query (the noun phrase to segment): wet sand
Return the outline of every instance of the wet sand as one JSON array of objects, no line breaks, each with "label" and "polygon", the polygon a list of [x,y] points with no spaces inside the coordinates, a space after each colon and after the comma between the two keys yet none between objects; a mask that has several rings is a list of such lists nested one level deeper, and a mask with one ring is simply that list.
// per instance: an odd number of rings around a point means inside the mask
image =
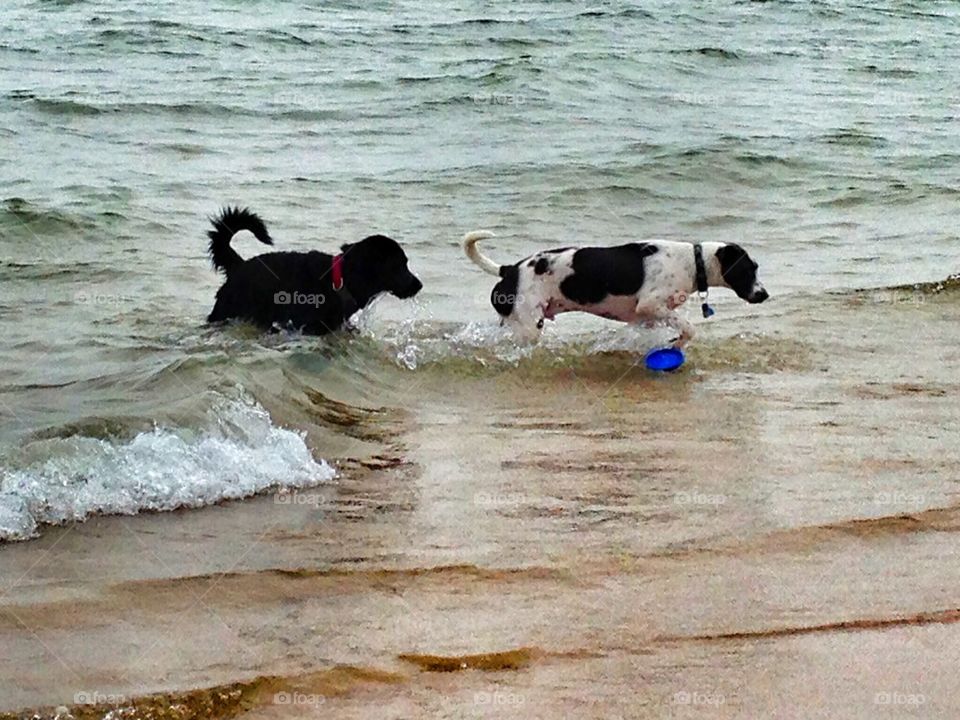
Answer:
[{"label": "wet sand", "polygon": [[[960,333],[952,298],[935,294],[910,304],[863,294],[818,298],[822,315],[764,312],[764,319],[703,329],[684,372],[654,378],[617,352],[561,367],[473,373],[446,366],[398,376],[382,401],[390,411],[359,413],[314,393],[312,415],[354,428],[358,452],[341,457],[342,478],[318,489],[186,512],[95,519],[0,549],[0,719],[55,712],[61,704],[77,719],[99,717],[116,704],[124,717],[375,718],[409,717],[794,718],[958,717],[960,710],[953,674],[960,655],[960,564],[953,561],[959,527]],[[912,347],[922,350],[908,367],[901,359]]]}]

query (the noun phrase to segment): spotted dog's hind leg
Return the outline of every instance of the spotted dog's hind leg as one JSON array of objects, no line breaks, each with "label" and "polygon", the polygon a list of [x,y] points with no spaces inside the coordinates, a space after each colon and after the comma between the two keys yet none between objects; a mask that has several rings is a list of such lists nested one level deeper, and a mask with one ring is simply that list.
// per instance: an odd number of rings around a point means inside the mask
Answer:
[{"label": "spotted dog's hind leg", "polygon": [[541,336],[544,323],[544,317],[542,312],[532,312],[533,309],[523,308],[515,308],[513,312],[505,319],[505,322],[519,341],[530,344],[538,342]]},{"label": "spotted dog's hind leg", "polygon": [[507,325],[519,341],[530,344],[537,342],[541,335],[549,303],[544,294],[542,277],[530,271],[530,267],[522,267],[517,280],[513,305],[505,319]]}]

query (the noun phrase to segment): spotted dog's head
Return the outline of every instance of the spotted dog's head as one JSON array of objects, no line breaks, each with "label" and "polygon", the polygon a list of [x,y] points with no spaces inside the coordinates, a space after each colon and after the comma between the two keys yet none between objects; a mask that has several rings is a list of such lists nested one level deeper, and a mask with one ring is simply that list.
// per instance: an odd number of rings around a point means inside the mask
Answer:
[{"label": "spotted dog's head", "polygon": [[766,290],[759,280],[757,275],[758,265],[741,246],[734,243],[728,243],[719,248],[716,253],[724,283],[740,297],[750,303],[761,303],[770,297]]}]

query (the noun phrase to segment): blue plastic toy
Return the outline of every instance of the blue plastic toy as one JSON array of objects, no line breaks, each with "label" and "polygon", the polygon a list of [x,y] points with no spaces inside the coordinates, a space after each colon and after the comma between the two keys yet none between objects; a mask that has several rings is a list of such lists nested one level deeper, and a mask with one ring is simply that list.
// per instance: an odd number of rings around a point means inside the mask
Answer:
[{"label": "blue plastic toy", "polygon": [[681,367],[685,360],[684,352],[681,349],[672,347],[666,347],[652,350],[646,354],[644,361],[647,368],[654,371],[666,372],[673,371]]}]

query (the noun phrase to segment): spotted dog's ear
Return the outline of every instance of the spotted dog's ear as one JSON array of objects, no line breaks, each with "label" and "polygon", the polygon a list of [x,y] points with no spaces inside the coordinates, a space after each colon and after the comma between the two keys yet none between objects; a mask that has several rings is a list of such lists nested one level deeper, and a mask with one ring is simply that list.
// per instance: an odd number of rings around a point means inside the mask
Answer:
[{"label": "spotted dog's ear", "polygon": [[721,264],[721,268],[722,272],[726,272],[731,269],[734,264],[744,259],[749,257],[744,249],[739,245],[735,243],[728,243],[723,245],[717,250],[716,254]]},{"label": "spotted dog's ear", "polygon": [[747,299],[755,289],[757,265],[742,247],[734,243],[729,243],[720,247],[716,253],[722,277],[727,286],[735,292],[740,298]]}]

